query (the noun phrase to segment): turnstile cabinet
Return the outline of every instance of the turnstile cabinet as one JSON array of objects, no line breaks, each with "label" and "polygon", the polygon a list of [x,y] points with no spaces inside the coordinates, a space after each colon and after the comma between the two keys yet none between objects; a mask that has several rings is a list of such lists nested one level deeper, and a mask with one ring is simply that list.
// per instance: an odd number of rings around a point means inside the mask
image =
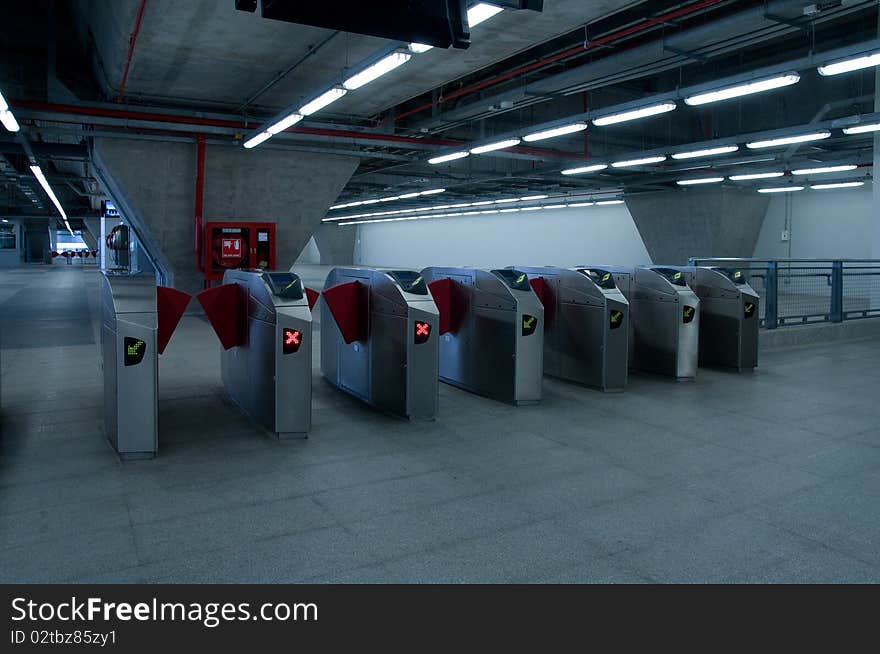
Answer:
[{"label": "turnstile cabinet", "polygon": [[101,331],[104,381],[104,421],[106,438],[122,459],[142,459],[156,456],[158,448],[157,382],[158,373],[157,331],[158,327],[155,278],[145,276],[122,276],[102,275],[102,327]]},{"label": "turnstile cabinet", "polygon": [[[332,269],[325,283],[323,308],[329,308],[332,315],[323,315],[321,322],[321,367],[323,375],[334,385],[385,412],[409,419],[434,419],[438,406],[438,311],[423,278],[415,271],[341,267]],[[345,297],[335,294],[334,289],[347,289]]]},{"label": "turnstile cabinet", "polygon": [[698,365],[700,321],[700,300],[687,284],[683,273],[671,268],[659,266],[650,267],[642,266],[632,268],[609,266],[596,266],[613,275],[616,284],[630,303],[630,368],[670,376],[680,380],[695,379]]},{"label": "turnstile cabinet", "polygon": [[623,391],[627,383],[629,332],[629,303],[614,282],[611,272],[598,269],[518,266],[517,269],[528,274],[531,282],[544,306],[544,374],[601,389],[607,392]]},{"label": "turnstile cabinet", "polygon": [[246,322],[242,343],[223,351],[221,355],[221,372],[225,388],[231,399],[262,427],[279,438],[301,438],[307,436],[311,424],[312,330],[311,312],[300,278],[294,273],[234,270],[227,270],[223,278],[224,284],[236,284],[241,295]]},{"label": "turnstile cabinet", "polygon": [[734,368],[739,371],[754,369],[758,365],[759,313],[759,296],[749,284],[744,271],[710,267],[678,267],[700,299],[699,365]]},{"label": "turnstile cabinet", "polygon": [[451,280],[455,295],[448,310],[455,313],[454,327],[440,338],[440,379],[447,383],[496,400],[516,404],[535,404],[541,400],[543,365],[544,308],[530,286],[526,272],[510,269],[488,270],[452,267],[448,268],[434,267],[422,270],[422,276],[430,283],[445,279]]}]

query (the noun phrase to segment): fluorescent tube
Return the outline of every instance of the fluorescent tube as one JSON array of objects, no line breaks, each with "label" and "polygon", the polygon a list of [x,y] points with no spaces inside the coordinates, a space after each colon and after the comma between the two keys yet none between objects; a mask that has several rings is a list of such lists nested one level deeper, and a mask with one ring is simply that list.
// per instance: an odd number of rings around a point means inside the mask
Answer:
[{"label": "fluorescent tube", "polygon": [[496,6],[481,2],[468,9],[467,14],[468,24],[470,28],[472,28],[485,21],[504,10],[501,8]]},{"label": "fluorescent tube", "polygon": [[663,155],[657,155],[659,156],[648,157],[637,159],[620,161],[611,163],[611,167],[618,168],[629,167],[650,164],[659,163],[665,161],[666,157]]},{"label": "fluorescent tube", "polygon": [[524,142],[533,142],[582,131],[587,129],[588,125],[586,122],[577,122],[572,124],[528,134],[523,137]]},{"label": "fluorescent tube", "polygon": [[575,168],[569,169],[561,171],[561,174],[566,175],[573,175],[586,173],[600,171],[608,168],[608,164],[596,164]]},{"label": "fluorescent tube", "polygon": [[475,147],[469,150],[471,154],[480,154],[507,148],[512,147],[520,143],[520,138],[510,138],[512,139],[507,139],[493,143]]},{"label": "fluorescent tube", "polygon": [[739,150],[739,146],[735,145],[730,146],[726,146],[700,150],[675,153],[671,157],[678,160],[732,153]]},{"label": "fluorescent tube", "polygon": [[333,102],[344,96],[347,92],[346,88],[334,87],[327,91],[300,108],[299,113],[305,116],[311,115],[324,108]]},{"label": "fluorescent tube", "polygon": [[840,165],[836,166],[832,166],[801,169],[791,171],[793,175],[802,175],[819,174],[841,172],[854,170],[858,167],[855,165]]},{"label": "fluorescent tube", "polygon": [[355,90],[380,77],[392,71],[407,62],[413,55],[403,52],[394,52],[356,74],[350,77],[343,82],[343,87],[348,90]]},{"label": "fluorescent tube", "polygon": [[647,106],[632,110],[600,117],[593,119],[593,123],[598,126],[604,126],[637,119],[656,115],[668,112],[676,109],[677,105],[673,102],[659,103],[661,104]]},{"label": "fluorescent tube", "polygon": [[467,151],[461,151],[435,157],[428,160],[428,164],[438,164],[463,158],[467,157],[470,153]]},{"label": "fluorescent tube", "polygon": [[692,96],[685,98],[685,104],[695,106],[752,94],[762,92],[795,84],[801,79],[798,73],[789,73],[784,75],[762,80],[732,86]]},{"label": "fluorescent tube", "polygon": [[748,149],[756,149],[781,146],[812,141],[825,139],[831,136],[830,131],[817,132],[773,139],[758,141],[747,143]]},{"label": "fluorescent tube", "polygon": [[874,54],[857,57],[826,65],[820,66],[817,69],[820,75],[826,76],[830,76],[876,66],[880,63],[880,53],[874,53]]}]

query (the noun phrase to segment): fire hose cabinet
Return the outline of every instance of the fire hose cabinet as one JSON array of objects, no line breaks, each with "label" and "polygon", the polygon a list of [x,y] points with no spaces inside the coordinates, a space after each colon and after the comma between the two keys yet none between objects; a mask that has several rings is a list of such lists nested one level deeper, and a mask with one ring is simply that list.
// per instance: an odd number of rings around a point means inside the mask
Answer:
[{"label": "fire hose cabinet", "polygon": [[276,254],[275,223],[243,222],[207,222],[204,227],[203,260],[204,274],[206,281],[220,281],[228,269],[258,269],[271,270],[275,268]]}]

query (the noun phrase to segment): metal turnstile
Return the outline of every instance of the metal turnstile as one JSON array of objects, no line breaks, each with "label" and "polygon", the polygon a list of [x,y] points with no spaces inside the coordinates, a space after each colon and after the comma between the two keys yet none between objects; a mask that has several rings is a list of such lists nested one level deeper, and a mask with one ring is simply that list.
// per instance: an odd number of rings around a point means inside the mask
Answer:
[{"label": "metal turnstile", "polygon": [[312,316],[302,283],[298,276],[289,272],[226,270],[222,283],[238,285],[241,295],[241,310],[246,312],[246,326],[240,344],[221,352],[221,369],[224,386],[231,399],[257,423],[280,439],[307,437],[311,422],[312,368]]},{"label": "metal turnstile", "polygon": [[102,275],[102,337],[104,388],[104,414],[105,436],[122,459],[143,459],[155,457],[158,449],[157,414],[158,353],[157,348],[158,313],[155,277],[149,276],[122,276]]},{"label": "metal turnstile", "polygon": [[323,375],[336,386],[385,412],[409,419],[434,419],[438,406],[438,311],[423,278],[416,271],[385,269],[353,268],[333,268],[327,278],[323,293],[324,305],[331,313],[321,319],[321,367]]},{"label": "metal turnstile", "polygon": [[440,340],[440,379],[447,383],[496,400],[516,404],[535,404],[541,400],[543,368],[544,308],[530,285],[527,273],[513,269],[488,270],[452,267],[448,268],[432,267],[421,271],[441,307],[441,317],[446,324]]},{"label": "metal turnstile", "polygon": [[[629,302],[630,308],[630,368],[670,376],[680,380],[695,379],[697,370],[699,338],[699,299],[687,283],[682,272],[671,268],[659,266],[641,266],[633,268],[609,266],[595,266],[611,273],[617,285]],[[594,267],[582,266],[589,269]]]},{"label": "metal turnstile", "polygon": [[713,366],[734,368],[741,371],[758,367],[759,296],[749,284],[745,273],[741,270],[712,267],[698,267],[684,266],[675,268],[683,273],[688,284],[700,299],[699,362],[700,366]]},{"label": "metal turnstile", "polygon": [[527,273],[533,288],[544,306],[544,351],[543,358],[545,374],[597,388],[607,392],[623,391],[627,383],[629,334],[629,303],[617,287],[611,272],[594,268],[524,267],[518,265],[517,270]]}]

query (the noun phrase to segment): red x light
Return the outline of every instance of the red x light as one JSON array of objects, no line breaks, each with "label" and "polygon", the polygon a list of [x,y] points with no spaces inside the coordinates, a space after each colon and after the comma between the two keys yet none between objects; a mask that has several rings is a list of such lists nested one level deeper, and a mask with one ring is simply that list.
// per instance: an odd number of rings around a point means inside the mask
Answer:
[{"label": "red x light", "polygon": [[425,343],[429,338],[431,330],[431,326],[430,323],[421,321],[415,321],[415,343],[418,344]]},{"label": "red x light", "polygon": [[283,339],[282,344],[283,350],[283,354],[295,353],[299,348],[302,342],[302,332],[296,329],[284,328],[283,331]]}]

